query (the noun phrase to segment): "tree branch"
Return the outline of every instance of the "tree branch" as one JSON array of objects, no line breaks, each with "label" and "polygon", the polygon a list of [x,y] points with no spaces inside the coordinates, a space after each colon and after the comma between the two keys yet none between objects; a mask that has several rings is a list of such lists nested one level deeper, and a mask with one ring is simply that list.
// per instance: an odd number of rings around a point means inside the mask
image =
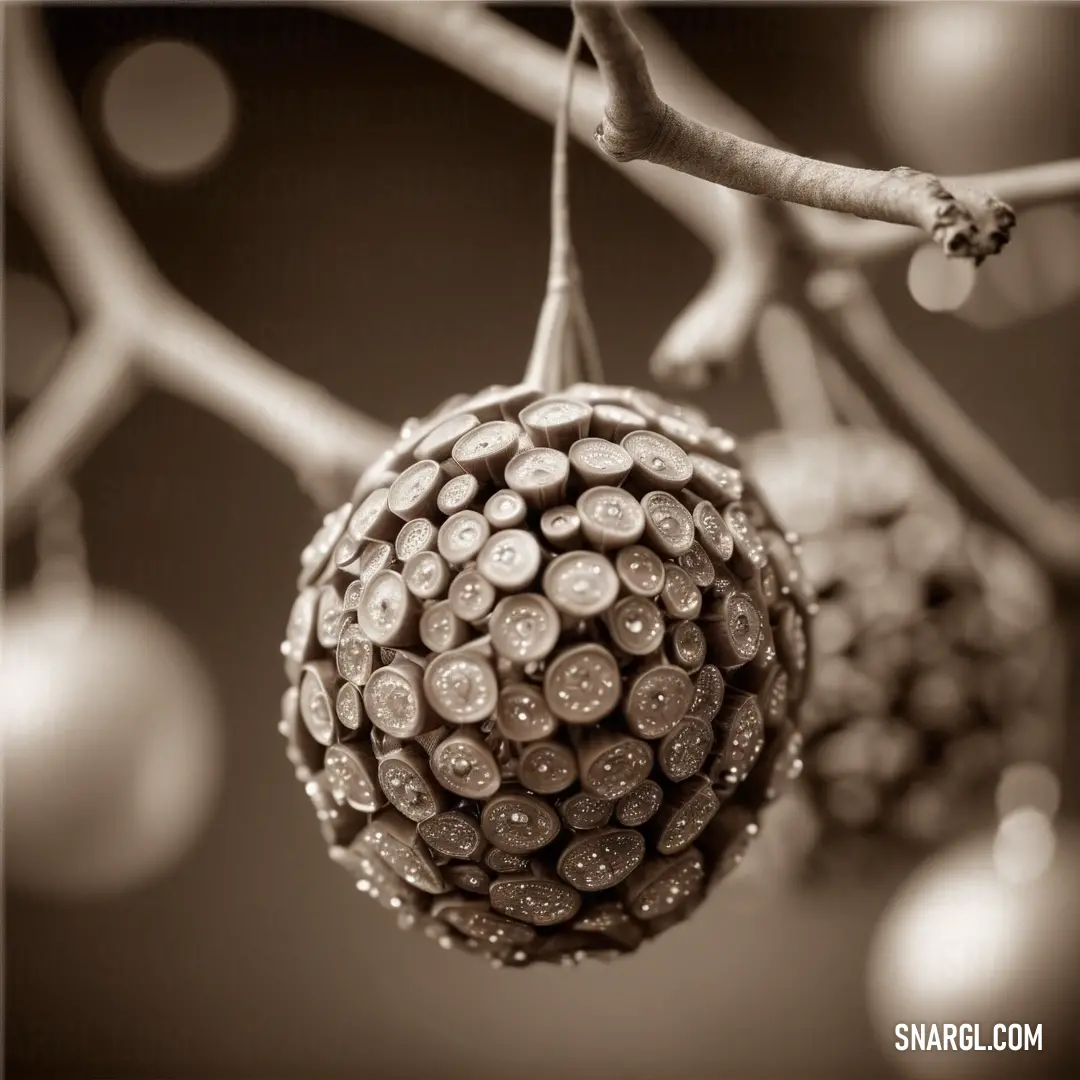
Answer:
[{"label": "tree branch", "polygon": [[392,430],[334,400],[326,391],[276,365],[174,291],[153,264],[106,191],[54,65],[36,13],[18,5],[7,11],[9,81],[8,132],[14,187],[19,206],[42,243],[60,283],[88,325],[76,340],[68,363],[24,415],[8,439],[5,530],[17,528],[49,479],[76,466],[134,399],[141,376],[188,399],[234,425],[290,467],[309,491],[323,496],[345,489],[393,435]]},{"label": "tree branch", "polygon": [[810,159],[706,126],[685,116],[659,98],[650,78],[644,50],[614,4],[576,1],[573,6],[608,89],[608,99],[595,137],[603,150],[617,162],[647,161],[751,194],[876,220],[921,227],[950,256],[972,258],[977,264],[1006,244],[1016,218],[1011,208],[989,192],[965,189],[954,195],[936,176],[905,167],[884,171],[858,169]]},{"label": "tree branch", "polygon": [[[833,401],[842,406],[853,401],[853,383],[905,438],[909,439],[938,472],[940,479],[967,509],[1025,544],[1058,580],[1074,585],[1080,577],[1080,516],[1050,500],[1029,482],[931,377],[896,336],[863,275],[856,270],[829,272],[847,283],[842,295],[835,298],[834,311],[828,314],[808,302],[804,285],[808,269],[829,258],[818,223],[850,224],[853,230],[876,228],[877,223],[849,222],[794,204],[781,205],[797,248],[782,250],[778,259],[789,275],[783,292],[832,356],[824,357],[821,370],[830,394],[838,388],[843,392]],[[710,122],[724,123],[763,141],[775,142],[773,135],[707,79],[686,76],[667,93],[676,106]],[[1075,178],[1070,163],[997,173],[1012,194],[1048,200],[1067,195]],[[664,68],[678,71],[680,50],[642,13],[630,12],[628,16],[651,57],[665,54]],[[841,334],[837,320],[846,319],[847,305],[857,308],[860,295],[875,312],[868,328],[866,317],[853,317],[860,334]],[[790,395],[783,399],[789,423],[797,404]],[[891,232],[921,238],[918,231],[882,225]],[[867,411],[855,404],[856,416]]]},{"label": "tree branch", "polygon": [[791,433],[813,433],[830,430],[836,426],[837,418],[820,369],[815,340],[800,315],[785,303],[771,303],[764,311],[757,327],[757,350],[767,390],[781,427]]},{"label": "tree branch", "polygon": [[777,288],[778,275],[776,263],[778,245],[761,201],[731,189],[715,188],[716,196],[733,204],[725,215],[728,225],[728,247],[718,258],[704,286],[670,325],[650,357],[650,371],[658,381],[679,383],[689,388],[707,385],[712,368],[732,368],[738,363],[768,301]]},{"label": "tree branch", "polygon": [[[366,454],[385,435],[342,406],[336,412],[343,431],[365,430],[367,441],[357,438],[350,452],[335,443],[311,449],[312,431],[329,430],[325,394],[282,371],[280,381],[253,378],[270,363],[175,295],[147,260],[138,271],[138,248],[126,243],[123,224],[93,175],[88,152],[70,154],[83,144],[63,129],[71,110],[39,45],[28,39],[15,42],[12,115],[13,158],[27,213],[43,238],[61,278],[90,312],[114,314],[116,326],[127,327],[145,360],[142,369],[201,404],[216,405],[215,393],[225,394],[224,415],[305,474],[304,462],[311,462],[314,474],[333,475],[320,455],[328,452],[339,462]],[[903,349],[879,311],[879,323],[845,322],[844,334],[827,315],[809,306],[815,330],[860,380],[874,399],[943,472],[955,492],[980,514],[1018,537],[1064,578],[1077,575],[1077,518],[1044,499],[995,448],[972,437],[970,421],[952,404],[919,380],[930,379],[907,357],[915,376],[898,379],[894,363]],[[550,121],[558,108],[563,64],[560,53],[472,4],[338,4],[323,5],[363,21],[466,74],[523,108]],[[691,176],[639,160],[624,173],[716,251],[723,251],[731,217],[717,210],[716,189]],[[579,68],[579,88],[572,105],[571,126],[576,137],[592,143],[593,123],[603,108],[605,91],[598,75]],[[102,195],[87,200],[88,230],[63,228],[47,220],[90,190]],[[806,249],[815,250],[809,220],[823,220],[806,207],[783,204]],[[221,361],[218,391],[202,376],[191,350]],[[119,267],[130,273],[109,296],[122,296],[128,308],[93,291]],[[86,449],[83,435],[58,450],[56,460],[74,460],[71,448]],[[14,8],[9,25],[18,33],[26,12]],[[164,319],[160,297],[169,297],[176,320]],[[51,126],[63,136],[59,140],[34,139]],[[732,106],[715,88],[711,100],[725,111]],[[99,266],[97,250],[107,251],[106,263]],[[97,230],[97,244],[81,239]],[[856,273],[851,280],[858,287],[866,284]],[[58,177],[75,188],[66,192]]]},{"label": "tree branch", "polygon": [[[645,50],[654,87],[661,98],[705,125],[729,131],[751,141],[785,149],[784,144],[752,114],[732,100],[688,58],[652,17],[640,8],[628,6],[623,10],[624,18]],[[855,218],[785,201],[779,208],[802,243],[824,260],[835,259],[847,261],[880,257],[924,242],[925,234],[920,228]],[[1069,159],[974,176],[942,178],[947,188],[990,190],[1019,212],[1052,203],[1080,200],[1080,159]],[[753,205],[758,201],[749,196],[744,201]]]},{"label": "tree branch", "polygon": [[322,508],[338,505],[349,495],[359,474],[396,438],[396,430],[350,408],[317,383],[301,377],[271,361],[195,305],[175,293],[165,303],[151,306],[154,331],[143,339],[143,367],[154,384],[223,419],[292,469],[302,489]]},{"label": "tree branch", "polygon": [[132,360],[132,337],[125,327],[100,317],[93,317],[78,332],[68,348],[63,364],[5,442],[4,490],[4,530],[17,529],[27,522],[38,498],[47,493],[56,477],[65,475],[80,462],[86,447],[94,444],[127,412],[137,397],[137,382]]},{"label": "tree branch", "polygon": [[[951,189],[969,188],[992,190],[1020,214],[1025,210],[1063,202],[1080,202],[1080,159],[1069,159],[975,176],[942,179],[945,186]],[[860,221],[816,214],[804,223],[822,255],[845,261],[871,261],[911,249],[924,240],[924,233],[917,229],[880,222]]]}]

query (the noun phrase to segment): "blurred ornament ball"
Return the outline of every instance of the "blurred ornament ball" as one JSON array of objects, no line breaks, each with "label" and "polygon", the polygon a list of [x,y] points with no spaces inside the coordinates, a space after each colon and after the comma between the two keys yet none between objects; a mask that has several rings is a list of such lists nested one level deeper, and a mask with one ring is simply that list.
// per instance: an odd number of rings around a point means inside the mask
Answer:
[{"label": "blurred ornament ball", "polygon": [[[881,921],[870,950],[868,969],[868,1001],[870,1016],[890,1064],[908,1076],[960,1080],[970,1077],[1047,1078],[1066,1066],[1077,1042],[1073,1033],[1080,981],[1080,837],[1074,827],[1055,835],[1050,819],[1033,807],[1015,809],[1004,818],[996,834],[982,834],[939,853],[916,872],[895,896]],[[979,1023],[981,1043],[992,1042],[995,1023],[1042,1025],[1042,1051],[983,1052],[896,1052],[896,1024]]]},{"label": "blurred ornament ball", "polygon": [[181,860],[207,823],[218,792],[222,750],[214,691],[198,659],[172,626],[140,602],[118,594],[96,591],[84,607],[78,598],[42,592],[14,594],[5,604],[3,654],[0,664],[4,782],[4,865],[9,882],[19,888],[59,898],[86,899],[126,892],[171,869]]},{"label": "blurred ornament ball", "polygon": [[806,680],[808,603],[794,551],[741,471],[734,439],[696,410],[636,389],[580,384],[553,398],[526,387],[492,387],[471,398],[454,398],[426,421],[407,424],[397,445],[358,482],[353,501],[330,514],[307,549],[283,648],[288,679],[280,728],[332,855],[366,894],[448,948],[461,948],[500,964],[563,963],[630,952],[688,917],[713,886],[735,869],[758,830],[757,815],[797,769],[797,709]]},{"label": "blurred ornament ball", "polygon": [[1008,168],[1075,155],[1075,103],[1080,93],[1077,58],[1080,38],[1080,11],[1070,4],[929,2],[896,4],[875,9],[869,20],[863,56],[863,80],[868,107],[896,162],[945,176]]},{"label": "blurred ornament ball", "polygon": [[747,449],[751,470],[779,518],[802,535],[802,566],[820,601],[814,624],[814,667],[803,712],[802,785],[822,821],[815,868],[853,867],[944,842],[992,818],[994,785],[1007,765],[1023,761],[1055,763],[1061,747],[1065,679],[1049,584],[1026,555],[1004,537],[965,518],[909,447],[881,433],[846,429],[815,436],[776,435],[758,438]]}]

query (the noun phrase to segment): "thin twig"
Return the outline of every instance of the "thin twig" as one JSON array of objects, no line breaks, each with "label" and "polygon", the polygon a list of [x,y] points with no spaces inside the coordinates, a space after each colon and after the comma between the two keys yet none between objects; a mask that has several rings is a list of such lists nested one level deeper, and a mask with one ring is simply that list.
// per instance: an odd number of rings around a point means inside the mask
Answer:
[{"label": "thin twig", "polygon": [[610,94],[595,136],[602,149],[618,162],[649,161],[719,184],[753,194],[870,219],[921,227],[950,256],[971,258],[977,263],[998,252],[1007,242],[1016,217],[1010,207],[988,192],[969,190],[953,193],[936,176],[905,167],[884,171],[857,169],[803,157],[695,122],[660,99],[653,86],[643,48],[613,3],[575,2],[574,7]]},{"label": "thin twig", "polygon": [[1080,581],[1080,514],[1056,503],[1041,493],[973,422],[917,360],[896,335],[864,278],[848,273],[846,295],[835,294],[831,312],[808,299],[798,306],[808,324],[886,422],[917,446],[940,478],[968,511],[1021,542],[1058,582],[1074,588]]},{"label": "thin twig", "polygon": [[6,530],[19,527],[47,481],[75,467],[131,403],[142,380],[162,385],[232,423],[290,467],[308,490],[325,497],[363,469],[392,436],[392,430],[336,401],[319,387],[286,371],[240,340],[174,290],[155,267],[105,189],[51,58],[37,12],[16,5],[6,12],[8,36],[8,132],[15,193],[23,213],[43,245],[61,285],[88,324],[74,345],[71,359],[14,428],[6,450]]},{"label": "thin twig", "polygon": [[61,479],[48,484],[37,506],[36,549],[37,562],[31,589],[40,596],[54,596],[72,618],[86,618],[93,601],[93,588],[83,527],[82,504],[74,488]]}]

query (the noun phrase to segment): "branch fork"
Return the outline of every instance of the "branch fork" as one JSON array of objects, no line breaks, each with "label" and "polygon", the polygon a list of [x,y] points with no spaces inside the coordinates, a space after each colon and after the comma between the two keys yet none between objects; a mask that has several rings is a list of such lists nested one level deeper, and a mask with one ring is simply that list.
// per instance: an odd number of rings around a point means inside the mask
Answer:
[{"label": "branch fork", "polygon": [[71,472],[134,402],[145,385],[157,385],[223,418],[292,469],[304,490],[320,504],[340,502],[357,476],[393,436],[392,430],[334,399],[326,390],[274,363],[173,289],[154,265],[104,187],[51,57],[37,11],[16,6],[5,14],[9,40],[8,130],[14,193],[82,322],[56,375],[32,403],[5,441],[4,531],[20,528],[56,478]]}]

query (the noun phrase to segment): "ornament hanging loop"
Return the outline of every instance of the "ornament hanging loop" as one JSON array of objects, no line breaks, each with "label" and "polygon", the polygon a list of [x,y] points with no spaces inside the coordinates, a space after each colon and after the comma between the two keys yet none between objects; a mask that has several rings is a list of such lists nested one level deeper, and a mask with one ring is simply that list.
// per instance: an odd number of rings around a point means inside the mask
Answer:
[{"label": "ornament hanging loop", "polygon": [[86,547],[83,530],[82,502],[67,479],[57,478],[44,491],[37,505],[37,523],[35,537],[37,564],[32,586],[38,597],[57,597],[71,611],[88,611],[92,599],[93,585],[88,569]]},{"label": "ornament hanging loop", "polygon": [[553,142],[551,196],[551,243],[547,284],[533,345],[523,383],[545,393],[557,393],[578,381],[604,382],[594,330],[585,303],[581,274],[572,240],[569,210],[568,164],[569,119],[577,57],[582,39],[580,26],[576,18],[567,51],[563,97],[556,121]]}]

